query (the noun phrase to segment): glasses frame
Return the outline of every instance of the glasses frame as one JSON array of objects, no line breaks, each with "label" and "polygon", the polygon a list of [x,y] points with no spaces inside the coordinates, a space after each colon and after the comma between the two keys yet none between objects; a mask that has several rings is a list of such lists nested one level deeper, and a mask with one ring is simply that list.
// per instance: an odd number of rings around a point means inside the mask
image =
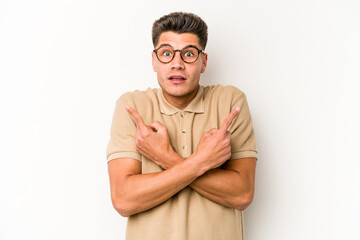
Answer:
[{"label": "glasses frame", "polygon": [[[195,46],[187,46],[181,49],[177,49],[177,50],[174,49],[170,46],[164,45],[166,46],[161,46],[158,48],[153,50],[158,60],[162,63],[170,63],[174,58],[176,54],[176,52],[179,52],[181,58],[183,62],[188,63],[193,63],[197,61],[200,55],[200,53],[206,53],[202,50],[200,50]],[[171,60],[165,62],[160,60],[158,56],[157,51],[163,47],[171,47],[173,51],[174,55],[173,53]],[[198,51],[198,55],[196,59],[194,61],[190,62],[184,60],[182,55],[181,52],[187,48],[194,48]]]}]

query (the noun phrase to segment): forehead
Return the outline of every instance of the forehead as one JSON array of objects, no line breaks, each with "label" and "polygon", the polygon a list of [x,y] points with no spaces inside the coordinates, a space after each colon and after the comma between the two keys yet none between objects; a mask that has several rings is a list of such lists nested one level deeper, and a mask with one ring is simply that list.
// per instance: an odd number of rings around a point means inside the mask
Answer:
[{"label": "forehead", "polygon": [[163,44],[168,44],[172,46],[173,48],[180,49],[186,46],[191,45],[197,46],[200,50],[201,48],[199,44],[199,39],[196,34],[190,33],[181,33],[179,34],[174,32],[168,31],[169,32],[164,32],[160,35],[156,48]]}]

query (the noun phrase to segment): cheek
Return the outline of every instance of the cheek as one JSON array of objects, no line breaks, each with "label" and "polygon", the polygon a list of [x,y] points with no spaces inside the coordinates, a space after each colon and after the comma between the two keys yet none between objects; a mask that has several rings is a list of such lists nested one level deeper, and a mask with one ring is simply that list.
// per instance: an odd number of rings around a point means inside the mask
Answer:
[{"label": "cheek", "polygon": [[192,67],[191,71],[195,76],[200,75],[200,74],[202,71],[202,65],[200,64],[195,65],[197,66],[193,66],[193,69]]},{"label": "cheek", "polygon": [[167,72],[166,67],[159,65],[158,64],[157,68],[158,71],[156,72],[160,75],[166,75]]},{"label": "cheek", "polygon": [[159,81],[164,81],[167,77],[167,75],[165,71],[159,66],[157,66],[157,72],[156,70],[157,77]]}]

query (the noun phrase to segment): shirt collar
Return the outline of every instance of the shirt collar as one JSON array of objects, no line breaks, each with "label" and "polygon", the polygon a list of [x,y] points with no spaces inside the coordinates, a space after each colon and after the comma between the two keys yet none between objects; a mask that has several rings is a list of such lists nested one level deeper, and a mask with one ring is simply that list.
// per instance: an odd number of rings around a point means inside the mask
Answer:
[{"label": "shirt collar", "polygon": [[162,89],[157,89],[157,93],[159,101],[160,109],[161,113],[168,115],[172,115],[182,111],[186,112],[203,113],[204,113],[204,100],[203,96],[204,90],[203,86],[199,86],[199,89],[195,97],[189,104],[186,108],[182,110],[175,107],[169,103],[168,102],[163,95]]}]

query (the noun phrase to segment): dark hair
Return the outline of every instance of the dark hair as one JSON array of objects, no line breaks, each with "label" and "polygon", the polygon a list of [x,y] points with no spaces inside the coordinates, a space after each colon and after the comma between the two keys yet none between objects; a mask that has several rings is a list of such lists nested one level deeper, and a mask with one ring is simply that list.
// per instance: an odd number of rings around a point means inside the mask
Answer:
[{"label": "dark hair", "polygon": [[154,22],[152,29],[152,39],[154,47],[157,45],[160,35],[164,32],[171,31],[179,34],[182,33],[192,33],[196,35],[199,39],[199,43],[203,50],[205,49],[207,41],[208,29],[206,23],[199,17],[192,13],[174,12],[167,15],[162,16],[162,17]]}]

